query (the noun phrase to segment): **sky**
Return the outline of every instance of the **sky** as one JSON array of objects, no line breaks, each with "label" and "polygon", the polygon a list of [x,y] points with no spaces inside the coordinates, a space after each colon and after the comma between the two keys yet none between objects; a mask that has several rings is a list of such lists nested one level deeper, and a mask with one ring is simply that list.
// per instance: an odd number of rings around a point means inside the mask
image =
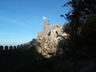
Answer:
[{"label": "sky", "polygon": [[61,14],[65,14],[66,13],[70,10],[69,8],[65,8],[63,7],[64,3],[65,3],[69,0],[0,0],[0,45],[16,45],[28,42],[32,40],[33,38],[37,38],[37,33],[42,31],[43,29],[44,22],[43,18],[44,16],[48,18],[46,19],[49,20],[51,25],[51,28],[53,24],[57,23],[61,25],[65,24],[67,22],[64,18],[60,17]]}]

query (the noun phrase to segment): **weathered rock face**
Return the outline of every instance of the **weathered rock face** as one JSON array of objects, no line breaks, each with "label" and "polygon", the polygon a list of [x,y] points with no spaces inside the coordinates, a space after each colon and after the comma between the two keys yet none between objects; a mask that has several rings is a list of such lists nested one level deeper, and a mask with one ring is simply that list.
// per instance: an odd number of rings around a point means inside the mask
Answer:
[{"label": "weathered rock face", "polygon": [[38,33],[37,43],[38,41],[40,44],[41,45],[37,47],[37,51],[42,54],[45,58],[49,58],[53,56],[58,56],[64,54],[64,52],[62,48],[58,46],[62,46],[58,44],[63,44],[67,45],[66,37],[67,39],[68,37],[68,35],[67,34],[63,32],[63,27],[58,24],[54,24],[52,28],[50,28],[49,23],[50,22],[43,22],[45,23],[44,28],[44,30],[43,31]]}]

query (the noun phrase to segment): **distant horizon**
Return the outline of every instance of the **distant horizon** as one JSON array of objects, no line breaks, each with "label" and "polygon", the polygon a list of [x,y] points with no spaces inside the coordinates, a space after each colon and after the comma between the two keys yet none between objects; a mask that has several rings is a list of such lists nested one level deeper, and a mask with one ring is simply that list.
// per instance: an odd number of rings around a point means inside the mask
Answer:
[{"label": "distant horizon", "polygon": [[[28,41],[25,41],[17,43],[16,41],[4,42],[3,44],[3,41],[0,45],[7,46],[5,45],[10,46],[17,46],[18,45],[27,43],[33,40],[34,39],[37,39],[37,37],[33,38],[32,40]],[[55,23],[51,26],[50,27],[51,29],[54,24],[58,24],[59,23]],[[45,21],[49,21],[47,20],[43,20],[43,22]],[[60,26],[62,26],[61,24]],[[50,24],[50,21],[49,22]],[[44,27],[44,26],[43,25],[43,27]],[[43,29],[42,28],[42,30],[43,30]]]},{"label": "distant horizon", "polygon": [[60,17],[61,14],[65,14],[66,13],[71,9],[67,8],[64,8],[63,6],[65,2],[66,4],[67,0],[59,0],[61,1],[55,0],[56,1],[48,0],[39,0],[41,1],[34,0],[30,1],[32,0],[13,0],[15,1],[11,0],[3,0],[1,1],[0,2],[0,45],[16,45],[28,42],[32,40],[33,38],[37,38],[37,33],[43,30],[43,21],[44,23],[43,16],[44,18],[44,15],[46,20],[46,16],[50,22],[51,26],[50,24],[51,28],[53,24],[57,23],[61,25],[63,25],[67,22],[64,18]]},{"label": "distant horizon", "polygon": [[[0,45],[7,46],[5,45],[12,46],[18,45],[22,44],[27,43],[33,40],[33,39],[37,39],[37,36],[28,41],[22,41],[18,43],[19,42],[13,41],[0,42]],[[59,23],[54,23],[53,25],[56,24],[57,24]],[[52,28],[52,26],[51,24],[50,28]],[[61,24],[60,26],[62,26]],[[44,21],[43,20],[43,22],[44,22]],[[44,26],[43,25],[43,27],[44,27]],[[42,28],[42,30],[43,30],[43,29]]]}]

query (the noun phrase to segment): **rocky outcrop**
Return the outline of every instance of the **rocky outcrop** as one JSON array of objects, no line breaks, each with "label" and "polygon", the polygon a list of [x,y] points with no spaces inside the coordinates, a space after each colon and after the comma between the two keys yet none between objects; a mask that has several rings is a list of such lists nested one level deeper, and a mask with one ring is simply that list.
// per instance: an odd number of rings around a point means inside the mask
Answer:
[{"label": "rocky outcrop", "polygon": [[[55,56],[62,56],[60,55],[64,54],[64,52],[62,48],[59,46],[63,46],[61,45],[58,44],[64,44],[63,47],[65,45],[66,47],[67,43],[66,39],[68,38],[68,34],[64,32],[63,31],[63,26],[61,26],[58,24],[54,24],[51,29],[49,25],[50,23],[46,21],[44,23],[44,30],[43,31],[38,33],[37,42],[41,43],[40,44],[40,45],[36,47],[38,52],[42,54],[45,58],[49,58]],[[62,41],[61,43],[59,42]]]}]

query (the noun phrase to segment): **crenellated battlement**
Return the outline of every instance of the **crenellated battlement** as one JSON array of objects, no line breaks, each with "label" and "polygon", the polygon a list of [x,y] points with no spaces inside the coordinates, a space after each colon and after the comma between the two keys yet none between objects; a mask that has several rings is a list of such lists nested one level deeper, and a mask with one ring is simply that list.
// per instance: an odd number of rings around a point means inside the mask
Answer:
[{"label": "crenellated battlement", "polygon": [[0,46],[0,51],[4,51],[15,50],[19,47],[15,46]]},{"label": "crenellated battlement", "polygon": [[26,46],[26,48],[28,47],[24,44],[20,44],[22,45],[13,46],[9,46],[5,45],[7,46],[2,46],[1,44],[0,48],[0,52],[3,51],[12,51],[20,49],[25,49]]}]

